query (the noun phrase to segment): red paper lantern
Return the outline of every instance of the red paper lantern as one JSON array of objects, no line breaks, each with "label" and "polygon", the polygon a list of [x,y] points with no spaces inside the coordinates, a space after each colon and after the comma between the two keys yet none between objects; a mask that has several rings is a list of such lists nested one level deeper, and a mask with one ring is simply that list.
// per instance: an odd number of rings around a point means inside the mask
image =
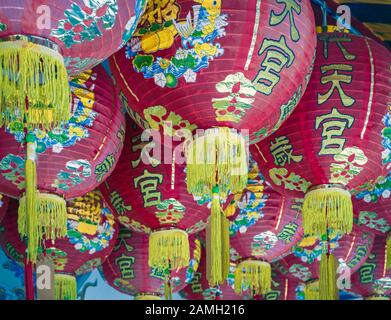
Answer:
[{"label": "red paper lantern", "polygon": [[[111,58],[111,65],[130,114],[141,126],[165,130],[166,134],[179,135],[178,129],[182,128],[189,129],[192,133],[197,128],[208,129],[216,126],[250,130],[251,141],[259,140],[278,127],[294,108],[305,89],[315,48],[315,28],[310,1],[304,1],[286,4],[268,0],[264,1],[250,0],[237,2],[233,0],[215,1],[194,1],[176,0],[169,3],[150,2],[133,37],[126,47]],[[173,122],[173,130],[169,130],[162,123],[167,120]],[[155,11],[163,13],[158,16],[151,13]]]},{"label": "red paper lantern", "polygon": [[[180,154],[174,148],[168,149],[168,153],[172,159],[165,157],[160,158],[153,148],[155,142],[142,142],[142,131],[134,122],[129,119],[125,137],[125,146],[115,170],[101,187],[102,192],[123,225],[136,231],[150,234],[149,257],[151,267],[166,268],[168,263],[175,269],[188,266],[189,259],[188,235],[196,232],[205,228],[209,212],[205,199],[195,200],[193,196],[187,193],[185,178],[185,164],[177,164],[175,159],[179,159]],[[181,258],[176,261],[172,260],[174,253],[179,258],[178,252],[181,252]],[[158,152],[162,151],[158,148]]]},{"label": "red paper lantern", "polygon": [[389,112],[389,95],[391,91],[389,64],[391,60],[390,52],[373,40],[360,36],[343,33],[325,33],[318,35],[317,56],[310,83],[298,107],[291,116],[277,132],[260,143],[252,150],[267,180],[271,182],[272,186],[282,193],[305,197],[303,208],[303,227],[306,234],[322,236],[327,233],[327,227],[345,233],[352,231],[353,217],[351,191],[386,174],[387,170],[383,152],[386,147],[382,145],[385,133],[383,119]]},{"label": "red paper lantern", "polygon": [[[224,219],[220,217],[219,198],[225,199],[229,191],[233,193],[242,192],[247,182],[247,162],[246,141],[253,143],[274,132],[294,109],[305,90],[311,71],[315,46],[315,29],[313,14],[309,0],[286,3],[269,0],[225,1],[197,0],[193,1],[177,0],[168,2],[151,1],[144,14],[133,37],[126,47],[111,58],[111,68],[119,86],[123,103],[131,116],[141,127],[159,130],[172,137],[181,139],[188,138],[186,150],[187,166],[187,190],[198,197],[207,195],[213,199],[211,209],[211,228],[213,235],[211,250],[212,266],[211,275],[218,282],[223,280],[219,259],[226,230],[222,225]],[[248,130],[248,134],[236,130]],[[201,134],[197,129],[207,130]],[[161,13],[157,18],[155,12]]]},{"label": "red paper lantern", "polygon": [[366,299],[379,299],[390,300],[391,290],[391,270],[387,267],[388,251],[387,253],[386,237],[382,236],[376,236],[375,242],[371,252],[365,262],[353,276],[352,281],[353,290],[357,291]]},{"label": "red paper lantern", "polygon": [[[317,300],[322,299],[319,295],[319,281],[321,276],[320,271],[322,255],[326,254],[331,254],[335,257],[337,278],[344,279],[349,279],[352,274],[357,271],[367,258],[371,251],[374,241],[374,237],[373,233],[362,232],[357,226],[351,234],[343,236],[335,232],[331,232],[329,240],[327,241],[323,239],[320,240],[315,237],[306,237],[297,245],[292,248],[292,254],[275,263],[277,269],[286,277],[305,283],[310,288],[309,292],[305,290],[307,300]],[[351,288],[345,288],[347,291]]]},{"label": "red paper lantern", "polygon": [[295,199],[283,196],[270,188],[263,179],[255,162],[251,160],[249,172],[249,180],[245,191],[237,204],[239,208],[237,215],[230,221],[230,244],[231,262],[236,263],[235,280],[235,291],[239,294],[243,291],[249,291],[249,295],[258,294],[266,294],[270,291],[271,285],[270,279],[271,273],[270,263],[279,259],[289,253],[291,248],[302,238],[301,217],[300,212],[303,199]]},{"label": "red paper lantern", "polygon": [[69,86],[67,82],[67,72],[72,75],[76,75],[97,65],[120,48],[130,39],[145,8],[146,0],[135,0],[118,2],[114,0],[103,1],[85,0],[60,1],[56,0],[49,3],[42,0],[4,0],[0,6],[0,81],[1,85],[0,96],[0,124],[8,124],[13,121],[25,121],[29,124],[50,126],[70,119],[69,100]]},{"label": "red paper lantern", "polygon": [[[66,238],[60,239],[54,242],[46,241],[41,251],[46,257],[50,257],[54,264],[55,273],[56,299],[63,300],[71,300],[76,299],[76,280],[75,276],[87,273],[100,266],[111,252],[117,239],[118,229],[118,224],[113,215],[104,202],[102,197],[99,191],[93,191],[82,197],[76,198],[68,202],[67,227],[67,233]],[[4,231],[0,233],[0,244],[7,255],[18,263],[23,264],[26,258],[26,247],[25,243],[18,234],[17,215],[18,202],[11,199],[8,212],[1,225]]]},{"label": "red paper lantern", "polygon": [[6,214],[8,207],[9,198],[1,194],[0,195],[0,223]]},{"label": "red paper lantern", "polygon": [[197,270],[201,256],[201,246],[199,241],[193,235],[189,239],[192,258],[188,269],[173,270],[154,268],[149,267],[148,249],[149,241],[148,236],[142,233],[132,231],[126,228],[121,228],[119,234],[115,247],[112,253],[104,263],[100,269],[103,276],[110,286],[126,294],[135,296],[135,299],[144,300],[156,300],[161,298],[165,293],[166,299],[170,299],[172,293],[180,290],[188,283],[192,280],[194,274]]},{"label": "red paper lantern", "polygon": [[[16,121],[10,124],[5,131],[0,131],[0,191],[8,196],[21,199],[21,206],[20,213],[26,218],[29,204],[28,197],[28,185],[35,198],[35,210],[37,217],[31,220],[36,224],[44,223],[38,217],[42,215],[50,215],[50,225],[59,231],[55,236],[61,237],[66,232],[66,211],[64,198],[68,199],[80,196],[94,189],[105,180],[115,166],[121,152],[123,145],[125,122],[124,116],[120,109],[118,97],[115,93],[114,86],[103,67],[99,67],[83,73],[71,79],[72,97],[72,117],[69,122],[47,132],[38,128],[31,131],[26,135],[22,123]],[[48,225],[36,225],[37,230],[30,237],[34,244],[29,246],[31,253],[30,257],[34,260],[34,252],[39,245],[42,232]],[[35,194],[35,187],[30,188],[31,183],[37,174],[36,182],[39,193]],[[20,224],[20,231],[23,235],[25,230]]]},{"label": "red paper lantern", "polygon": [[248,293],[242,296],[235,293],[234,288],[234,277],[235,263],[231,264],[230,272],[225,283],[219,286],[215,287],[210,286],[206,277],[206,270],[205,247],[202,246],[201,262],[197,271],[194,273],[192,281],[183,289],[179,293],[182,298],[189,300],[295,300],[295,289],[298,284],[296,281],[284,277],[279,273],[275,271],[272,265],[272,281],[271,290],[263,296],[254,295]]}]

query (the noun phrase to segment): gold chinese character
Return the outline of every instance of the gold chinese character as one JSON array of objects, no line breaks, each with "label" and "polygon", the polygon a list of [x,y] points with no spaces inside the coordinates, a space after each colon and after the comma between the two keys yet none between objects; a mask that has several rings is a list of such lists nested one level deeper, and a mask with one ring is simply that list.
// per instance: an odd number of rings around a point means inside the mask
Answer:
[{"label": "gold chinese character", "polygon": [[161,193],[157,191],[157,186],[163,182],[163,175],[159,174],[154,174],[147,171],[149,170],[144,170],[144,174],[134,179],[134,185],[136,188],[140,185],[141,192],[143,196],[144,204],[145,207],[149,207],[158,205],[161,201]]},{"label": "gold chinese character", "polygon": [[143,160],[144,164],[150,165],[153,167],[159,166],[160,162],[159,160],[150,155],[150,151],[154,149],[155,145],[155,142],[145,142],[141,140],[141,135],[136,135],[138,136],[132,137],[132,152],[135,152],[140,150],[139,156],[137,160],[132,160],[131,162],[132,168],[136,168],[140,163],[141,160]]},{"label": "gold chinese character", "polygon": [[303,159],[301,155],[294,155],[292,154],[293,150],[293,148],[289,140],[286,136],[280,136],[275,139],[275,142],[271,141],[270,147],[270,151],[272,154],[274,158],[274,162],[276,165],[283,166],[288,162],[290,164],[292,159],[295,162],[299,162]]},{"label": "gold chinese character", "polygon": [[332,113],[316,117],[316,129],[318,129],[321,124],[323,125],[322,136],[323,137],[321,151],[320,149],[319,155],[332,155],[339,154],[344,148],[346,138],[337,138],[342,136],[346,127],[351,128],[354,121],[354,117],[349,115],[341,114],[336,108],[332,108]]},{"label": "gold chinese character", "polygon": [[324,33],[324,34],[319,34],[318,39],[323,42],[323,54],[326,59],[328,59],[328,54],[329,44],[331,43],[335,43],[340,50],[344,56],[345,59],[350,61],[355,59],[357,57],[356,56],[348,52],[346,48],[343,45],[343,43],[350,42],[352,42],[352,39],[345,34],[344,33],[341,37],[340,35]]},{"label": "gold chinese character", "polygon": [[171,21],[177,18],[179,13],[180,8],[176,1],[177,0],[149,0],[147,4],[145,11],[143,15],[140,19],[139,26],[144,26],[144,24],[148,22],[149,26],[151,26],[155,23],[160,24],[167,21]]},{"label": "gold chinese character", "polygon": [[274,87],[279,83],[280,79],[280,75],[281,70],[285,67],[290,67],[293,62],[295,57],[293,51],[287,46],[285,37],[281,35],[280,40],[264,39],[261,47],[258,53],[259,56],[266,52],[266,56],[262,62],[261,67],[257,75],[253,81],[253,83],[257,91],[262,93],[266,95],[270,95]]},{"label": "gold chinese character", "polygon": [[300,35],[298,30],[295,24],[294,15],[294,11],[298,15],[300,15],[301,11],[301,7],[299,3],[296,2],[296,0],[277,0],[277,3],[284,4],[284,8],[282,12],[280,14],[276,14],[274,10],[272,10],[270,18],[269,23],[271,26],[275,26],[280,24],[289,14],[290,32],[290,36],[292,40],[296,42],[300,39]]},{"label": "gold chinese character", "polygon": [[[347,95],[343,90],[341,83],[345,83],[350,84],[352,80],[352,75],[342,74],[337,71],[351,72],[353,69],[352,65],[340,64],[321,65],[321,73],[323,74],[321,77],[321,83],[324,85],[328,83],[331,83],[330,89],[324,94],[318,93],[318,104],[322,104],[326,102],[332,95],[335,89],[339,94],[342,103],[345,107],[349,107],[353,105],[355,101],[355,99]],[[329,71],[335,71],[330,74]]]},{"label": "gold chinese character", "polygon": [[127,256],[123,253],[121,256],[115,259],[115,263],[119,268],[121,274],[121,278],[124,279],[132,279],[134,278],[134,274],[133,265],[136,259],[132,256]]},{"label": "gold chinese character", "polygon": [[128,253],[133,251],[133,247],[127,243],[128,241],[131,237],[132,236],[131,231],[126,228],[121,228],[119,231],[117,240],[115,246],[113,250],[116,251],[118,251],[123,245]]}]

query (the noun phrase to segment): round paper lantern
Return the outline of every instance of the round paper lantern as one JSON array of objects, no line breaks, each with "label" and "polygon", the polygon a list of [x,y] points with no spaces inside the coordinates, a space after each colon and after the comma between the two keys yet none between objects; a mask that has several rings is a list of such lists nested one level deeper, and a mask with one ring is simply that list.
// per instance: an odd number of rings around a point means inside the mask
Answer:
[{"label": "round paper lantern", "polygon": [[[10,124],[5,131],[0,130],[0,191],[10,197],[20,198],[19,221],[19,230],[21,234],[29,236],[29,257],[33,262],[36,256],[36,252],[46,228],[57,231],[46,233],[46,238],[51,237],[55,238],[63,236],[66,231],[66,213],[65,200],[79,196],[94,189],[103,182],[113,169],[122,151],[125,126],[124,116],[120,109],[118,98],[114,91],[114,86],[104,68],[100,66],[85,72],[71,79],[72,101],[72,117],[68,122],[49,131],[45,131],[39,128],[29,131],[26,136],[22,123],[15,121]],[[32,225],[29,234],[26,229],[28,222]]]},{"label": "round paper lantern", "polygon": [[44,0],[7,0],[0,3],[0,125],[8,124],[16,120],[33,126],[42,125],[46,127],[51,127],[70,119],[70,89],[68,83],[67,73],[74,75],[91,68],[99,63],[116,51],[128,41],[136,27],[139,19],[145,8],[146,0],[135,0],[119,2],[115,0],[101,1],[89,0],[51,1],[50,5]]},{"label": "round paper lantern", "polygon": [[186,269],[172,270],[149,267],[148,249],[149,241],[148,236],[143,233],[133,231],[123,227],[120,230],[118,239],[113,251],[100,269],[102,275],[109,285],[122,292],[133,296],[139,300],[160,300],[164,293],[166,299],[171,299],[172,292],[179,291],[188,283],[192,280],[193,276],[197,270],[201,256],[201,246],[199,240],[192,236],[189,237],[190,247],[192,257],[189,265]]},{"label": "round paper lantern", "polygon": [[[66,237],[55,241],[46,241],[40,249],[38,259],[42,258],[41,254],[51,259],[54,263],[55,277],[56,299],[61,300],[75,300],[77,295],[76,288],[76,280],[75,276],[89,272],[100,265],[112,251],[118,232],[118,224],[115,220],[113,215],[104,202],[102,197],[99,191],[93,191],[82,197],[75,198],[68,202],[67,225],[67,230]],[[26,246],[24,241],[20,237],[18,233],[17,220],[17,211],[18,203],[14,200],[10,200],[8,214],[1,223],[3,231],[0,235],[0,243],[3,249],[10,258],[22,264],[24,263],[26,256]]]},{"label": "round paper lantern", "polygon": [[305,196],[303,207],[303,227],[306,235],[326,235],[328,227],[346,234],[352,230],[353,216],[351,191],[374,180],[387,172],[383,142],[385,130],[382,119],[389,113],[389,96],[391,89],[389,64],[391,60],[391,53],[373,40],[360,36],[343,33],[324,33],[318,35],[318,43],[316,60],[310,83],[299,105],[290,117],[277,132],[260,143],[253,149],[255,157],[261,167],[266,179],[271,182],[274,188],[283,193]]},{"label": "round paper lantern", "polygon": [[389,300],[391,293],[391,271],[387,265],[388,254],[386,242],[386,237],[382,236],[376,236],[372,250],[365,262],[353,276],[352,281],[353,290],[357,291],[367,299],[371,299],[381,300],[379,299]]},{"label": "round paper lantern", "polygon": [[210,274],[221,282],[224,278],[219,270],[221,263],[218,259],[223,238],[219,205],[219,197],[225,199],[229,191],[233,193],[241,192],[245,187],[247,180],[246,142],[254,143],[275,131],[294,109],[305,90],[310,75],[316,41],[313,13],[309,0],[286,3],[269,0],[224,1],[198,0],[177,0],[168,2],[152,1],[141,18],[133,37],[126,47],[111,58],[111,68],[121,91],[122,101],[133,119],[142,127],[158,130],[174,138],[187,138],[186,150],[187,166],[187,187],[189,192],[200,197],[206,194],[214,199],[211,208],[211,227],[214,237],[211,256],[217,269]]},{"label": "round paper lantern", "polygon": [[[203,203],[204,199],[197,200],[191,195],[187,193],[185,178],[185,164],[177,164],[175,159],[179,159],[180,155],[174,147],[165,149],[172,159],[159,156],[161,149],[157,142],[142,141],[142,130],[133,122],[129,118],[125,138],[125,147],[114,171],[101,187],[102,192],[123,225],[134,230],[149,234],[149,260],[150,266],[165,269],[170,265],[172,269],[182,268],[188,266],[190,254],[189,248],[188,235],[196,232],[205,228],[209,212],[207,205]],[[156,144],[157,150],[153,149]]]},{"label": "round paper lantern", "polygon": [[235,292],[240,295],[245,287],[251,294],[267,294],[271,288],[271,268],[270,263],[289,253],[291,248],[301,239],[302,233],[300,212],[303,199],[295,199],[283,196],[268,187],[259,172],[258,166],[254,160],[250,164],[248,184],[241,198],[237,203],[239,210],[230,222],[230,243],[231,261],[236,263],[235,278]]},{"label": "round paper lantern", "polygon": [[0,224],[7,212],[9,199],[9,198],[1,194],[0,195]]},{"label": "round paper lantern", "polygon": [[214,287],[210,286],[206,276],[207,271],[206,266],[206,253],[205,248],[203,245],[202,248],[201,261],[197,271],[194,273],[192,281],[183,289],[179,293],[182,298],[189,300],[268,300],[291,300],[295,299],[295,288],[298,284],[291,279],[285,278],[279,273],[275,271],[272,265],[272,279],[271,290],[263,296],[254,295],[248,292],[242,296],[235,293],[234,288],[234,278],[235,264],[231,263],[230,271],[224,284]]},{"label": "round paper lantern", "polygon": [[[330,232],[330,237],[328,241],[314,237],[306,237],[297,245],[292,248],[292,254],[275,263],[277,269],[285,276],[305,283],[305,289],[303,292],[306,300],[326,300],[338,298],[338,292],[332,292],[330,296],[326,296],[328,288],[324,289],[324,281],[331,280],[337,282],[337,279],[348,279],[366,260],[372,248],[374,237],[373,233],[362,232],[357,226],[351,234],[343,236],[336,232]],[[336,263],[326,271],[322,270],[324,261]],[[323,272],[333,272],[332,276],[328,278]],[[332,288],[337,291],[337,283]],[[329,258],[325,259],[326,254]],[[349,287],[344,289],[350,290]]]}]

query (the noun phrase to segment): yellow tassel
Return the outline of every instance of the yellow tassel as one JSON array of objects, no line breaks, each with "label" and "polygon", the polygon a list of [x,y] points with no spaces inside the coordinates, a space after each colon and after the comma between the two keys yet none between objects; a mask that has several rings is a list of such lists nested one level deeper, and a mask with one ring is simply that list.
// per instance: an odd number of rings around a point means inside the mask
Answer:
[{"label": "yellow tassel", "polygon": [[244,138],[230,129],[225,127],[221,127],[206,130],[204,135],[196,137],[186,145],[185,149],[187,168],[187,188],[190,193],[197,196],[202,196],[206,194],[211,195],[214,187],[218,184],[221,197],[225,198],[228,192],[235,193],[240,193],[246,187],[248,170],[247,164],[246,143]]},{"label": "yellow tassel", "polygon": [[172,289],[170,281],[169,277],[168,279],[167,277],[164,283],[164,288],[165,300],[172,300]]},{"label": "yellow tassel", "polygon": [[220,200],[217,186],[213,190],[214,192],[212,197],[211,210],[211,214],[209,224],[207,231],[207,238],[206,240],[207,244],[206,248],[207,262],[207,280],[212,287],[223,284],[228,275],[229,267],[229,222],[225,217],[220,205]]},{"label": "yellow tassel", "polygon": [[252,293],[264,295],[271,290],[271,267],[269,263],[261,261],[251,260],[245,260],[240,263],[236,268],[235,273],[235,280],[234,285],[235,289],[235,293],[241,294],[244,288],[251,290]]},{"label": "yellow tassel", "polygon": [[134,300],[161,300],[161,299],[158,295],[148,294],[144,294],[141,293],[137,294],[134,298]]},{"label": "yellow tassel", "polygon": [[230,224],[228,219],[222,213],[222,276],[223,280],[228,278],[230,263],[230,241],[229,228]]},{"label": "yellow tassel", "polygon": [[190,251],[188,237],[187,233],[179,229],[170,229],[166,230],[160,230],[151,233],[149,237],[149,256],[148,260],[150,268],[151,266],[163,271],[168,268],[172,270],[186,267],[189,265],[190,257]]},{"label": "yellow tassel", "polygon": [[305,196],[302,212],[303,212],[303,227],[305,235],[314,236],[321,236],[327,233],[327,229],[330,228],[337,232],[344,234],[348,234],[352,231],[353,223],[353,210],[351,198],[349,191],[336,187],[315,189],[308,192]]},{"label": "yellow tassel", "polygon": [[61,274],[55,274],[55,299],[58,300],[76,300],[77,298],[77,284],[76,279],[75,277],[71,275]]},{"label": "yellow tassel", "polygon": [[334,255],[330,254],[331,255],[322,254],[320,263],[319,272],[319,300],[338,300],[338,292],[336,274],[337,267]]},{"label": "yellow tassel", "polygon": [[[36,192],[35,205],[32,205],[32,208],[27,208],[27,200],[25,195],[19,200],[18,221],[18,231],[23,236],[28,237],[28,242],[27,259],[35,264],[36,261],[39,247],[41,246],[43,237],[48,240],[53,240],[65,237],[67,230],[67,216],[66,203],[64,199],[56,195]],[[34,216],[29,216],[29,212],[34,212]]]},{"label": "yellow tassel", "polygon": [[304,292],[305,298],[305,300],[319,300],[319,281],[312,281],[314,282],[306,283],[305,286]]},{"label": "yellow tassel", "polygon": [[[16,40],[0,42],[0,125],[7,125],[13,121],[26,122],[33,127],[38,126],[50,128],[64,122],[68,121],[70,117],[70,111],[71,97],[68,77],[63,58],[58,52],[48,47],[30,42],[25,40]],[[28,102],[26,106],[26,97]]]},{"label": "yellow tassel", "polygon": [[374,295],[372,296],[366,297],[365,300],[390,300],[390,298],[386,296],[378,295]]},{"label": "yellow tassel", "polygon": [[386,268],[387,270],[391,269],[391,236],[390,234],[387,238],[386,243]]}]

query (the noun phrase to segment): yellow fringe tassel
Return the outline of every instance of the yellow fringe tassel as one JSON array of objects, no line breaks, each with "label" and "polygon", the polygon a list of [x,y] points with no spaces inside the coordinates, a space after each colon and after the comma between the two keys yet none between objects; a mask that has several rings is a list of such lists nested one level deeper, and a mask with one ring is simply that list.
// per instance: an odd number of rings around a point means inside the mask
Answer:
[{"label": "yellow fringe tassel", "polygon": [[[23,236],[28,237],[28,242],[27,259],[35,264],[38,254],[38,250],[42,243],[43,236],[48,240],[53,240],[65,237],[67,230],[67,216],[66,203],[64,199],[56,195],[36,192],[35,205],[31,205],[31,208],[27,208],[27,199],[25,195],[19,200],[18,221],[18,231]],[[33,212],[34,214],[30,216],[29,212]]]},{"label": "yellow fringe tassel", "polygon": [[161,298],[159,296],[150,294],[140,294],[142,293],[138,294],[134,297],[134,300],[161,300]]},{"label": "yellow fringe tassel", "polygon": [[76,300],[77,298],[77,284],[76,279],[75,277],[71,275],[61,274],[55,274],[55,299],[58,300]]},{"label": "yellow fringe tassel", "polygon": [[149,237],[149,256],[148,261],[150,267],[154,267],[160,270],[164,270],[168,268],[172,270],[186,267],[189,265],[190,257],[190,251],[188,237],[187,233],[179,229],[169,229],[167,230],[160,230],[151,233]]},{"label": "yellow fringe tassel", "polygon": [[339,293],[338,293],[336,273],[337,267],[334,255],[330,254],[331,255],[322,254],[319,268],[319,300],[338,300]]},{"label": "yellow fringe tassel", "polygon": [[391,236],[390,234],[387,238],[386,243],[386,268],[387,270],[391,269]]},{"label": "yellow fringe tassel", "polygon": [[251,260],[245,260],[240,263],[236,268],[235,273],[235,280],[234,285],[235,289],[235,293],[241,294],[244,288],[248,288],[252,293],[264,295],[271,290],[271,267],[269,263],[261,261]]},{"label": "yellow fringe tassel", "polygon": [[374,295],[372,296],[366,297],[365,300],[390,300],[390,298],[386,296],[378,295]]},{"label": "yellow fringe tassel", "polygon": [[319,300],[319,281],[313,281],[313,282],[305,284],[304,294],[305,296],[305,300]]},{"label": "yellow fringe tassel", "polygon": [[164,283],[164,288],[165,300],[172,300],[172,289],[171,285],[170,280],[171,279],[167,278]]},{"label": "yellow fringe tassel", "polygon": [[228,192],[235,193],[239,193],[246,187],[248,170],[247,164],[246,143],[244,138],[237,133],[226,127],[219,127],[206,130],[204,135],[196,137],[186,145],[185,149],[187,168],[187,188],[190,193],[197,196],[201,196],[207,194],[211,195],[214,186],[218,185],[221,198],[225,198]]},{"label": "yellow fringe tassel", "polygon": [[215,286],[223,284],[228,275],[230,259],[229,254],[229,222],[225,217],[220,205],[220,200],[217,187],[216,186],[212,197],[211,210],[211,214],[207,231],[207,236],[206,240],[207,244],[206,248],[207,262],[207,279],[210,286]]},{"label": "yellow fringe tassel", "polygon": [[305,235],[314,236],[321,236],[327,233],[327,229],[330,228],[337,232],[344,234],[348,234],[352,231],[353,223],[353,210],[351,198],[349,191],[336,187],[310,190],[305,196],[302,212],[303,212],[303,227]]},{"label": "yellow fringe tassel", "polygon": [[[0,42],[0,125],[7,125],[13,121],[26,122],[30,125],[50,128],[64,122],[68,121],[70,117],[70,109],[71,97],[68,77],[63,58],[60,54],[53,49],[24,40]],[[28,101],[28,105],[26,109],[26,97]]]}]

